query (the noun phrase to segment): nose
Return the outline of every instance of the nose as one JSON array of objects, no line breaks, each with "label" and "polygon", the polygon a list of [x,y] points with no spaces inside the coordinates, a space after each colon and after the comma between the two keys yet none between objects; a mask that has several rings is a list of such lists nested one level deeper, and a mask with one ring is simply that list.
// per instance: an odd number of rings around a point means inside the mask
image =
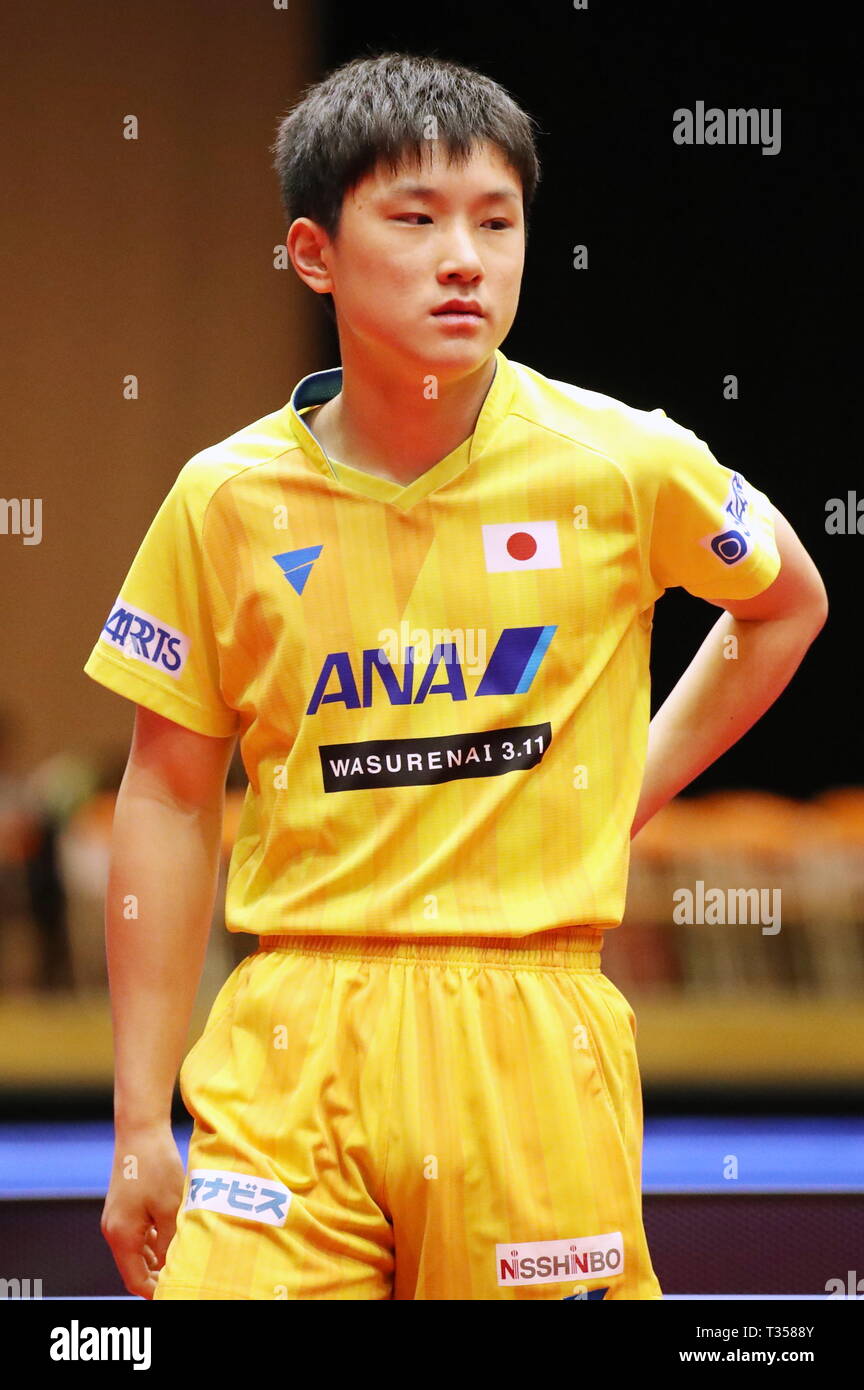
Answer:
[{"label": "nose", "polygon": [[443,243],[439,263],[439,278],[447,280],[455,276],[464,279],[474,280],[483,273],[483,266],[470,230],[467,226],[457,221],[450,226],[442,239]]}]

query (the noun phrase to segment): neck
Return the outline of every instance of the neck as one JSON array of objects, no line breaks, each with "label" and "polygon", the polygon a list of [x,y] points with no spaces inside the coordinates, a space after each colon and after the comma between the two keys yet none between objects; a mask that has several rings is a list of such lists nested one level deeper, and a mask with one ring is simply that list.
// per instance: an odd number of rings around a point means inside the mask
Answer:
[{"label": "neck", "polygon": [[413,373],[409,366],[396,375],[389,364],[375,364],[346,352],[342,345],[343,376],[341,392],[312,413],[312,428],[326,452],[337,460],[406,486],[450,453],[472,434],[497,367],[493,355],[466,375],[444,381],[437,377],[437,396],[428,399],[430,380],[438,375],[420,365]]}]

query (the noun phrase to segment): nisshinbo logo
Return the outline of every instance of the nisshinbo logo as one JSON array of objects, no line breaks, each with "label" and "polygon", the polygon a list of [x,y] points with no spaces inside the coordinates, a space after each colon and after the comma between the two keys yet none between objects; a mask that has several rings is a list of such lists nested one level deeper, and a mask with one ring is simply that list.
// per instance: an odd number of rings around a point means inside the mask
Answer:
[{"label": "nisshinbo logo", "polygon": [[[437,643],[415,687],[414,648],[408,647],[405,652],[404,674],[400,683],[384,648],[363,649],[359,684],[348,652],[329,653],[325,659],[306,713],[313,714],[325,703],[341,703],[348,709],[370,707],[373,702],[373,675],[378,677],[377,689],[382,689],[392,705],[421,704],[432,694],[447,694],[455,701],[468,699],[464,677],[456,643]],[[473,695],[479,696],[524,693],[529,689],[558,625],[504,629]],[[327,690],[335,680],[334,688]]]},{"label": "nisshinbo logo", "polygon": [[524,1242],[517,1245],[496,1244],[497,1281],[499,1285],[535,1283],[540,1284],[568,1282],[588,1277],[622,1273],[624,1266],[623,1240],[620,1231],[575,1239],[540,1242]]}]

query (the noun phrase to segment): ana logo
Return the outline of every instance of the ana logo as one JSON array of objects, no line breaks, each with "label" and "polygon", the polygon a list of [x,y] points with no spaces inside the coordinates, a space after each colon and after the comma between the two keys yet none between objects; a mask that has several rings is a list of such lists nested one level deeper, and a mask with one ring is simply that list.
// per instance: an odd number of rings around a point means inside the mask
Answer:
[{"label": "ana logo", "polygon": [[268,1178],[225,1170],[191,1169],[189,1173],[190,1180],[185,1209],[214,1211],[224,1214],[238,1216],[246,1220],[282,1227],[285,1223],[292,1198],[292,1192],[280,1182]]},{"label": "ana logo", "polygon": [[[468,699],[456,642],[436,644],[414,694],[414,647],[405,648],[404,674],[401,685],[383,648],[364,649],[362,653],[361,694],[348,651],[331,653],[326,656],[306,713],[312,715],[325,703],[345,704],[346,709],[369,708],[373,702],[373,674],[377,674],[381,686],[392,705],[422,704],[430,694],[448,694],[454,702]],[[558,625],[504,629],[474,694],[480,696],[525,693],[530,687]],[[332,677],[337,679],[338,686],[325,694]],[[441,679],[435,681],[442,665]]]},{"label": "ana logo", "polygon": [[583,1290],[578,1293],[566,1296],[561,1301],[599,1301],[605,1299],[609,1286],[590,1290]]},{"label": "ana logo", "polygon": [[272,557],[276,562],[298,595],[302,593],[314,562],[321,553],[323,546],[319,544],[281,553]]},{"label": "ana logo", "polygon": [[177,679],[183,670],[191,645],[189,637],[150,614],[128,603],[118,597],[100,634],[100,639],[115,648],[119,647],[124,656],[140,661]]},{"label": "ana logo", "polygon": [[486,572],[561,568],[561,561],[557,523],[553,520],[549,521],[484,524],[482,528]]}]

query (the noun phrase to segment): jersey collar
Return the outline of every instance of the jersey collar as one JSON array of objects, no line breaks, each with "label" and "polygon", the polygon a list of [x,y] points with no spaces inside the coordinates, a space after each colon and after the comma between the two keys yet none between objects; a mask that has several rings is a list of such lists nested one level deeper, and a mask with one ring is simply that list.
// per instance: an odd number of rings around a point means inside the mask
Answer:
[{"label": "jersey collar", "polygon": [[496,370],[480,411],[473,435],[465,442],[406,486],[391,482],[339,462],[338,472],[299,412],[311,406],[322,404],[337,394],[342,387],[342,368],[338,367],[306,375],[297,385],[283,413],[285,427],[308,459],[334,487],[360,492],[406,510],[474,464],[488,446],[498,426],[509,410],[516,388],[516,379],[513,366],[500,350],[495,349]]}]

